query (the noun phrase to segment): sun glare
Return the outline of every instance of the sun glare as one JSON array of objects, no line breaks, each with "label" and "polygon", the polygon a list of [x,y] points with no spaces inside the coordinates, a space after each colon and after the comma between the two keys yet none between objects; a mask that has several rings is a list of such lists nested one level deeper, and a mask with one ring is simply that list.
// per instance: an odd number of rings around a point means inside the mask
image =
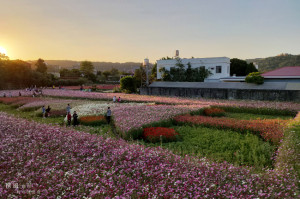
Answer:
[{"label": "sun glare", "polygon": [[7,55],[7,53],[6,49],[1,46],[0,47],[0,53],[3,54]]}]

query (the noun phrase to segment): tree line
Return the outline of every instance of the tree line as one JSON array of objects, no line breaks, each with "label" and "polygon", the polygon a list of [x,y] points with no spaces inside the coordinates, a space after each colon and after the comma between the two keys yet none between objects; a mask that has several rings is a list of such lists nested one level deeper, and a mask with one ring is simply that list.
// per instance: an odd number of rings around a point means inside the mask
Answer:
[{"label": "tree line", "polygon": [[9,58],[3,54],[0,53],[0,89],[9,89],[29,87],[34,85],[39,86],[46,86],[50,84],[54,79],[54,77],[46,72],[48,70],[47,69],[46,65],[42,59],[39,59],[36,63],[36,69],[32,70],[30,64],[24,61],[20,60],[9,60]]}]

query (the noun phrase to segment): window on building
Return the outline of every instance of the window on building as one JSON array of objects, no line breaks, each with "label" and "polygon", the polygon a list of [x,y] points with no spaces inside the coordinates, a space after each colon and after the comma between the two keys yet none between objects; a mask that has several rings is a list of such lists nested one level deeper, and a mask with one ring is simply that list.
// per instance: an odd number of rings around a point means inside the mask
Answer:
[{"label": "window on building", "polygon": [[222,73],[222,67],[220,66],[216,66],[216,73]]}]

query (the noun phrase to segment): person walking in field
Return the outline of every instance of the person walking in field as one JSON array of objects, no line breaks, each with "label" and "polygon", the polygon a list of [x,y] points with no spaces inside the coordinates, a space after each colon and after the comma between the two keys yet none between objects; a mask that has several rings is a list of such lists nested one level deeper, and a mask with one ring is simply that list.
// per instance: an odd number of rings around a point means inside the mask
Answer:
[{"label": "person walking in field", "polygon": [[67,114],[70,113],[71,108],[69,103],[66,108],[67,112]]},{"label": "person walking in field", "polygon": [[42,106],[42,117],[45,118],[45,115],[46,111],[45,106]]},{"label": "person walking in field", "polygon": [[46,111],[45,116],[45,117],[49,117],[50,115],[50,111],[51,109],[49,105],[48,108],[44,111]]},{"label": "person walking in field", "polygon": [[111,111],[110,107],[108,107],[106,115],[108,125],[109,123],[110,125],[111,117]]},{"label": "person walking in field", "polygon": [[119,102],[121,102],[121,98],[119,96],[118,101]]},{"label": "person walking in field", "polygon": [[76,112],[77,111],[74,111],[73,116],[73,126],[77,126],[78,124],[78,116]]},{"label": "person walking in field", "polygon": [[71,119],[72,117],[70,112],[68,112],[67,115],[67,126],[70,126],[71,124]]},{"label": "person walking in field", "polygon": [[113,97],[113,101],[115,104],[116,100],[116,96]]}]

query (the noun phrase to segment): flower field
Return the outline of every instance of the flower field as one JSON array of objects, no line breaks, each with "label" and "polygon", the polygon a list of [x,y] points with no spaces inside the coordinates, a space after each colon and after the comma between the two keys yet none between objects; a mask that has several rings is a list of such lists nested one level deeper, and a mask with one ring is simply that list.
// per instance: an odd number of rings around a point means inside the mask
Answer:
[{"label": "flower field", "polygon": [[269,141],[277,145],[283,137],[284,129],[284,125],[286,125],[287,121],[277,120],[275,119],[271,120],[237,120],[229,118],[214,118],[202,116],[181,115],[175,117],[174,120],[181,123],[188,123],[192,124],[210,126],[219,128],[224,129],[231,129],[243,132],[249,131],[250,132],[257,132],[264,140]]},{"label": "flower field", "polygon": [[99,116],[86,116],[80,117],[80,124],[90,126],[98,126],[103,124],[107,124],[107,122],[105,116],[101,115],[97,115]]},{"label": "flower field", "polygon": [[169,119],[176,115],[190,112],[190,111],[199,109],[203,107],[199,105],[150,105],[143,103],[92,103],[80,105],[75,107],[71,109],[71,112],[76,111],[79,117],[90,115],[105,115],[108,107],[110,107],[112,112],[113,119],[116,126],[121,132],[126,133],[131,130],[140,128],[144,125]]},{"label": "flower field", "polygon": [[123,133],[129,132],[131,130],[140,128],[144,125],[152,123],[170,119],[177,115],[187,113],[193,110],[201,109],[204,106],[194,105],[153,105],[147,106],[137,106],[125,107],[121,107],[115,110],[112,110],[115,123],[116,127]]},{"label": "flower field", "polygon": [[160,141],[163,142],[176,141],[176,136],[178,136],[178,134],[175,130],[171,128],[161,127],[149,127],[143,129],[143,139],[144,139],[148,141],[153,143],[160,142]]},{"label": "flower field", "polygon": [[0,113],[0,159],[0,198],[95,198],[190,198],[297,198],[297,179],[286,167],[283,171],[267,170],[262,176],[252,172],[251,168],[243,167],[235,167],[227,163],[212,163],[202,159],[195,159],[191,157],[181,157],[159,148],[149,148],[139,145],[130,144],[122,140],[108,139],[98,136],[63,128],[28,121],[23,119],[15,118],[4,113]]},{"label": "flower field", "polygon": [[[188,104],[203,105],[207,105],[214,106],[212,105],[229,106],[247,107],[258,108],[272,108],[279,109],[296,110],[300,110],[300,106],[299,103],[289,102],[280,102],[260,101],[258,104],[256,101],[244,100],[225,100],[203,99],[204,98],[198,99],[194,99],[174,97],[156,96],[141,95],[135,94],[113,93],[106,93],[86,92],[73,90],[51,89],[43,89],[43,94],[47,96],[61,97],[80,98],[89,99],[110,100],[112,101],[113,96],[120,97],[123,101],[138,102],[151,102],[167,104]],[[19,92],[22,92],[22,96],[31,96],[33,92],[21,90],[0,90],[0,96],[3,96],[4,93],[9,94],[7,93],[11,92],[12,96],[18,96]]]}]

